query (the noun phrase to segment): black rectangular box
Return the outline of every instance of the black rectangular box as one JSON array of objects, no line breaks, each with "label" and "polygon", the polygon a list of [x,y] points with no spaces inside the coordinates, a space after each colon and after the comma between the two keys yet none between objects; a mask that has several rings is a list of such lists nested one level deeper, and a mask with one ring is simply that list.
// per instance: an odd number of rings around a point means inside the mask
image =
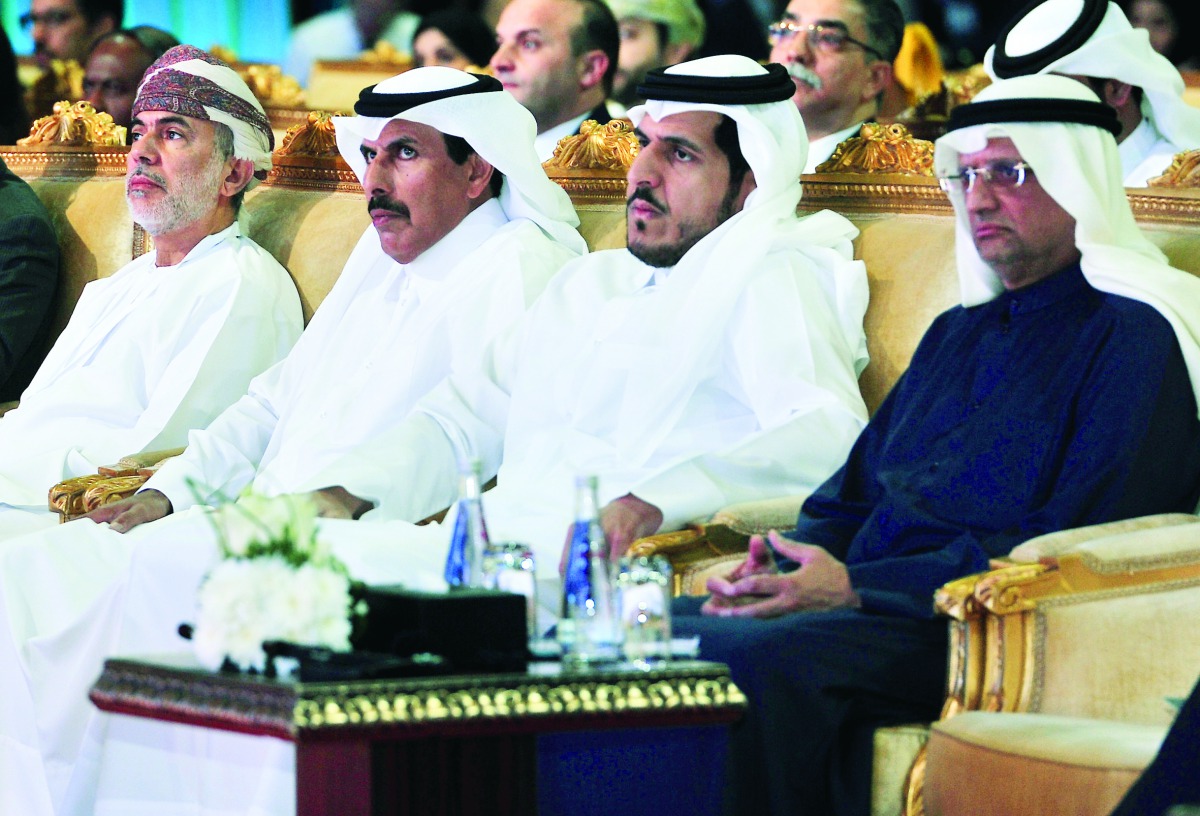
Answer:
[{"label": "black rectangular box", "polygon": [[440,655],[447,661],[449,670],[456,672],[497,672],[524,671],[528,660],[526,617],[526,599],[522,595],[494,590],[463,588],[438,593],[418,591],[399,586],[373,586],[366,589],[365,598],[369,609],[365,628],[354,644],[357,649],[407,656],[424,652]]}]

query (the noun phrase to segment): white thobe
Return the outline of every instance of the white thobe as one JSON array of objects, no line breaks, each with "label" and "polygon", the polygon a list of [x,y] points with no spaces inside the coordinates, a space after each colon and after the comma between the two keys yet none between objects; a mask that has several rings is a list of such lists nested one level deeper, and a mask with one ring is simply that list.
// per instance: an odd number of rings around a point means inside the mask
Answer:
[{"label": "white thobe", "polygon": [[[803,261],[777,252],[752,274],[724,326],[695,326],[697,332],[719,332],[723,339],[713,360],[666,359],[666,335],[678,325],[661,307],[670,286],[688,286],[690,282],[644,265],[623,249],[594,254],[571,265],[546,292],[522,327],[494,344],[483,369],[451,378],[422,401],[412,417],[390,434],[342,458],[312,481],[342,485],[379,505],[367,518],[417,519],[454,501],[456,459],[464,455],[480,456],[488,473],[498,469],[498,486],[484,497],[492,537],[519,539],[533,544],[542,576],[554,576],[572,507],[574,474],[598,474],[602,503],[631,492],[663,510],[665,529],[673,529],[729,503],[812,490],[840,465],[867,417],[857,385],[854,358],[817,281]],[[652,410],[654,380],[671,368],[693,368],[697,373],[685,396],[666,417]]]},{"label": "white thobe", "polygon": [[[189,436],[187,452],[165,466],[147,485],[165,491],[178,510],[223,494],[234,495],[251,480],[257,490],[272,495],[301,489],[330,462],[402,419],[417,399],[451,371],[476,366],[488,339],[520,318],[559,267],[576,253],[548,239],[538,226],[524,219],[509,222],[495,200],[475,210],[441,241],[410,264],[400,265],[383,255],[373,227],[364,234],[340,278],[288,358],[253,381],[249,392],[208,427]],[[86,692],[106,656],[120,651],[177,650],[183,645],[172,633],[178,622],[191,617],[196,589],[212,558],[212,537],[205,514],[198,508],[119,535],[83,520],[0,545],[0,695],[12,704],[0,709],[0,767],[18,768],[19,784],[0,779],[0,812],[43,813],[39,803],[74,812],[91,812],[95,778],[94,753],[75,766],[87,728],[92,753],[100,747],[106,721],[86,703]],[[159,610],[128,631],[121,622],[127,568],[134,576],[168,551],[172,553],[149,596],[137,596]]]},{"label": "white thobe", "polygon": [[[292,280],[272,256],[240,232],[238,224],[203,239],[176,266],[156,267],[154,252],[140,257],[110,277],[87,284],[69,322],[21,398],[21,405],[0,420],[0,504],[45,512],[47,490],[60,480],[90,473],[131,453],[182,446],[192,428],[203,427],[243,393],[251,379],[284,357],[302,331],[302,309]],[[0,514],[0,539],[21,522],[10,513]]]},{"label": "white thobe", "polygon": [[1176,153],[1200,146],[1195,144],[1188,147],[1179,146],[1172,143],[1159,133],[1150,119],[1145,116],[1139,124],[1118,146],[1125,187],[1145,187],[1148,179],[1161,175],[1169,168]]},{"label": "white thobe", "polygon": [[[574,473],[598,473],[604,502],[630,491],[663,509],[666,530],[732,502],[812,490],[841,464],[866,419],[854,365],[856,353],[829,306],[820,281],[800,258],[773,253],[748,279],[725,325],[696,326],[695,331],[720,333],[719,353],[712,360],[664,359],[665,342],[630,343],[632,336],[659,340],[679,325],[663,309],[667,286],[687,286],[691,281],[642,265],[624,250],[596,253],[570,265],[553,281],[523,324],[496,341],[479,370],[454,375],[418,403],[416,412],[399,426],[306,478],[304,489],[338,483],[380,505],[358,522],[324,521],[319,529],[356,578],[369,582],[437,586],[447,550],[448,526],[371,520],[417,518],[454,500],[457,454],[479,454],[490,471],[503,457],[498,486],[483,496],[492,540],[522,540],[535,545],[542,606],[557,606],[557,562],[571,518]],[[107,723],[96,814],[289,813],[295,808],[292,747],[271,738],[254,738],[117,717]],[[122,606],[118,653],[179,649],[172,628],[194,612],[194,594],[184,590],[215,557],[211,533],[188,548],[137,545],[123,597],[101,599],[80,621]],[[655,400],[641,387],[673,366],[701,372],[669,417],[642,411]],[[91,625],[63,632],[64,643],[90,642]]]}]

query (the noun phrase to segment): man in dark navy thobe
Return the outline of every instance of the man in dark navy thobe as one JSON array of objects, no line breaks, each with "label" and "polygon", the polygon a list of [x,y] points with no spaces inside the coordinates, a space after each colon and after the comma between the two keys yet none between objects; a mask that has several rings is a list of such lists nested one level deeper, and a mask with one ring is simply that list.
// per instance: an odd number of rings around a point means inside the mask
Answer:
[{"label": "man in dark navy thobe", "polygon": [[751,706],[735,733],[732,799],[737,813],[868,814],[872,734],[880,726],[935,718],[942,702],[947,651],[945,622],[933,619],[932,593],[945,582],[984,569],[1022,540],[1057,530],[1153,513],[1194,510],[1200,490],[1200,438],[1195,383],[1200,383],[1200,281],[1172,268],[1136,227],[1122,187],[1114,113],[1078,82],[1063,77],[1033,76],[998,82],[954,113],[948,134],[938,142],[935,163],[955,208],[962,304],[940,316],[926,334],[905,373],[854,445],[846,464],[804,503],[795,531],[752,538],[747,559],[726,579],[712,579],[704,607],[680,601],[675,627],[681,634],[700,634],[703,657],[728,663]]}]

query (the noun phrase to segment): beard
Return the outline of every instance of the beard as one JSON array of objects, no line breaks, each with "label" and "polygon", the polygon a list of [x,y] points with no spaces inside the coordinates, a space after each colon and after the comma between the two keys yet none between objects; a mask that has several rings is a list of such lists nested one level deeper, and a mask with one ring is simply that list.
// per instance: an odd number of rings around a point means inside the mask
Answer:
[{"label": "beard", "polygon": [[147,201],[141,192],[129,192],[127,179],[127,201],[134,221],[141,225],[151,236],[166,234],[194,223],[212,212],[216,207],[215,193],[224,175],[224,158],[214,153],[207,164],[196,173],[180,175],[173,190],[165,177],[139,167],[129,178],[141,175],[159,184],[166,193],[155,201]]},{"label": "beard", "polygon": [[[657,268],[667,268],[675,266],[701,240],[734,215],[734,202],[739,191],[740,181],[736,185],[731,181],[728,189],[711,221],[705,224],[690,220],[681,221],[677,226],[679,237],[675,242],[667,244],[646,245],[636,239],[632,232],[644,229],[645,222],[635,221],[627,242],[627,248],[632,255],[646,265]],[[627,204],[639,199],[647,201],[666,213],[667,209],[658,201],[648,189],[639,188],[627,199]]]}]

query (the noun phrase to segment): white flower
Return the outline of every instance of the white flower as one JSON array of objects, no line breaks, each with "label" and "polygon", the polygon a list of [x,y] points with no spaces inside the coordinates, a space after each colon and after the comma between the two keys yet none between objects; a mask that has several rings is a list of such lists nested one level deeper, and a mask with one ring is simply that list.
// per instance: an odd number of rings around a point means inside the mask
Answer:
[{"label": "white flower", "polygon": [[252,517],[233,504],[229,504],[222,507],[214,513],[214,520],[222,546],[223,555],[231,557],[245,557],[251,544],[261,539],[262,533],[260,528]]},{"label": "white flower", "polygon": [[291,495],[268,499],[250,493],[213,514],[221,536],[223,559],[208,575],[199,593],[197,620],[193,636],[195,652],[202,665],[217,670],[227,658],[243,670],[263,670],[266,664],[262,643],[273,639],[346,651],[350,647],[351,617],[350,579],[327,545],[316,538],[316,505],[305,495]]}]

